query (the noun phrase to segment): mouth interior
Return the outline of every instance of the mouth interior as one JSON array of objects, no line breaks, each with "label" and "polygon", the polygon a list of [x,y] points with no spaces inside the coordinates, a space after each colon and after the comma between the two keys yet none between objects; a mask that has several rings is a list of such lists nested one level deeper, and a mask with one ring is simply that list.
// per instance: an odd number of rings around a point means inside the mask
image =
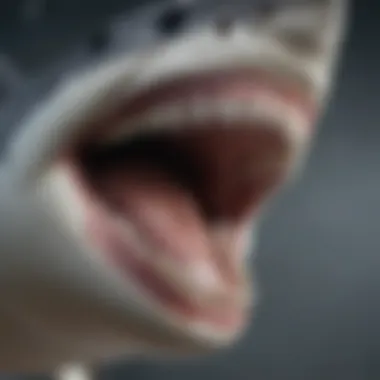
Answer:
[{"label": "mouth interior", "polygon": [[[126,205],[134,201],[133,187],[138,188],[139,196],[144,197],[144,193],[154,192],[164,191],[170,187],[182,192],[194,201],[200,218],[208,225],[219,222],[238,223],[249,217],[278,182],[284,169],[286,151],[283,140],[269,128],[230,130],[216,129],[177,132],[173,133],[165,132],[136,138],[107,147],[88,147],[82,153],[82,164],[88,183],[96,193],[113,211],[122,213]],[[150,199],[140,199],[148,204]]]},{"label": "mouth interior", "polygon": [[[118,219],[134,223],[155,248],[145,262],[152,269],[139,278],[153,295],[166,305],[183,315],[200,315],[199,310],[215,323],[230,324],[236,321],[235,308],[244,307],[237,302],[237,294],[246,290],[241,268],[243,251],[239,237],[247,231],[247,224],[263,202],[283,179],[287,166],[286,156],[288,148],[282,135],[266,125],[249,126],[237,126],[225,129],[215,126],[202,129],[182,129],[175,132],[163,132],[138,137],[106,147],[88,146],[81,151],[79,160],[82,168],[82,174],[88,186],[105,208]],[[209,263],[220,279],[219,298],[224,301],[207,312],[210,298],[191,300],[196,291],[207,293],[207,289],[197,288],[191,281],[182,285],[186,265],[196,261]],[[171,270],[162,272],[159,263],[175,263]],[[218,233],[219,226],[227,226],[222,233]],[[131,253],[123,252],[124,258]]]}]

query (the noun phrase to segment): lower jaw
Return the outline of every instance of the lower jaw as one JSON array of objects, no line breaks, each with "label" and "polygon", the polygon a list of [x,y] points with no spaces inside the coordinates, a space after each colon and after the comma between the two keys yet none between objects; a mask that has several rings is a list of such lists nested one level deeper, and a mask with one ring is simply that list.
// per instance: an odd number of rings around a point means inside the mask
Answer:
[{"label": "lower jaw", "polygon": [[147,264],[140,260],[135,255],[126,255],[121,251],[119,255],[115,248],[115,253],[112,258],[113,264],[118,267],[123,274],[133,278],[140,286],[146,295],[154,302],[158,303],[170,316],[170,314],[181,323],[189,324],[196,323],[212,326],[215,329],[220,329],[225,331],[236,330],[240,330],[244,323],[246,311],[242,306],[234,305],[228,305],[223,309],[213,309],[204,305],[202,306],[192,302],[182,295],[177,292],[175,286],[169,283],[152,268]]},{"label": "lower jaw", "polygon": [[[103,253],[107,263],[122,277],[135,285],[140,293],[169,317],[178,322],[187,326],[194,324],[209,327],[213,330],[235,334],[243,329],[249,313],[249,305],[232,301],[221,308],[213,308],[203,304],[198,304],[179,291],[177,287],[169,281],[141,256],[133,243],[128,247],[124,239],[117,235],[117,229],[112,228],[104,229],[104,219],[100,221],[102,226],[96,222],[96,216],[92,221],[88,231],[97,247]],[[238,294],[242,290],[238,288],[234,291]],[[177,269],[180,270],[180,264]]]},{"label": "lower jaw", "polygon": [[[202,327],[201,335],[204,329],[231,340],[245,328],[250,314],[251,301],[246,297],[244,303],[231,301],[222,308],[215,309],[195,303],[187,296],[179,292],[174,284],[166,280],[142,255],[138,246],[142,242],[132,242],[126,245],[126,240],[120,234],[117,224],[117,217],[113,215],[89,192],[76,169],[69,161],[62,161],[55,170],[60,170],[68,179],[76,196],[82,204],[82,210],[84,210],[84,229],[85,239],[98,254],[99,259],[122,279],[124,278],[127,286],[131,283],[143,297],[170,320],[174,321],[179,327],[189,328],[195,332],[197,327]],[[247,280],[243,275],[235,290],[237,299],[241,293],[246,291],[250,288]],[[133,224],[132,219],[127,222]],[[141,241],[141,237],[136,237]]]}]

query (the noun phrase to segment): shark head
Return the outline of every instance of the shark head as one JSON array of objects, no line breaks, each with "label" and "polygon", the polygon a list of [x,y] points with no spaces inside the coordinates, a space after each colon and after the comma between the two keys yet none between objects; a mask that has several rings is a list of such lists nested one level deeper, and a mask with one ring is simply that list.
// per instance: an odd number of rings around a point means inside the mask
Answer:
[{"label": "shark head", "polygon": [[[3,301],[0,315],[7,329],[0,344],[0,365],[18,368],[47,368],[69,361],[94,361],[127,353],[148,354],[189,355],[208,352],[233,344],[242,334],[250,321],[255,298],[249,257],[256,243],[257,226],[271,199],[301,171],[319,122],[330,95],[344,29],[347,3],[343,0],[265,1],[174,1],[169,0],[137,7],[115,23],[111,47],[106,57],[70,73],[28,114],[6,147],[3,160],[0,192],[1,218],[0,241],[2,245],[0,276]],[[21,342],[10,354],[10,341]]]}]

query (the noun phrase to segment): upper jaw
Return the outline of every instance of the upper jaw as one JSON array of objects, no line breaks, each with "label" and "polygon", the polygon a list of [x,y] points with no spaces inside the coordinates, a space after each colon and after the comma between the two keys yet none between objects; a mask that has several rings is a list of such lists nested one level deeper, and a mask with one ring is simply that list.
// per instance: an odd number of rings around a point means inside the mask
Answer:
[{"label": "upper jaw", "polygon": [[276,46],[251,36],[235,40],[226,41],[213,38],[201,32],[197,36],[175,40],[153,51],[143,52],[104,64],[83,74],[76,75],[64,83],[48,101],[40,106],[20,131],[20,135],[10,148],[11,161],[21,167],[23,173],[39,171],[56,156],[61,148],[67,144],[90,123],[109,114],[141,92],[158,83],[163,83],[179,78],[195,76],[216,71],[224,72],[244,70],[264,70],[277,76],[287,78],[301,86],[315,101],[317,108],[321,106],[328,90],[331,73],[332,56],[328,55],[313,59],[305,60],[283,51]]}]

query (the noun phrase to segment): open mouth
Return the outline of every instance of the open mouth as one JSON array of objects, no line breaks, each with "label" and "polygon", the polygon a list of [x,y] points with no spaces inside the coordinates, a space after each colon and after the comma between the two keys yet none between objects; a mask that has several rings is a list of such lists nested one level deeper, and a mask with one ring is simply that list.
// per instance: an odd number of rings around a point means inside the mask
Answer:
[{"label": "open mouth", "polygon": [[143,294],[170,315],[186,322],[202,322],[224,331],[233,331],[240,328],[246,319],[252,302],[250,293],[249,274],[244,258],[250,239],[250,229],[257,219],[263,206],[276,189],[285,182],[295,165],[297,144],[302,144],[301,136],[307,136],[316,106],[306,90],[293,81],[279,80],[263,73],[238,71],[230,73],[217,73],[185,78],[158,85],[132,98],[114,115],[86,129],[84,133],[59,163],[68,173],[86,211],[85,224],[88,241],[97,247],[116,270],[133,281]]}]

